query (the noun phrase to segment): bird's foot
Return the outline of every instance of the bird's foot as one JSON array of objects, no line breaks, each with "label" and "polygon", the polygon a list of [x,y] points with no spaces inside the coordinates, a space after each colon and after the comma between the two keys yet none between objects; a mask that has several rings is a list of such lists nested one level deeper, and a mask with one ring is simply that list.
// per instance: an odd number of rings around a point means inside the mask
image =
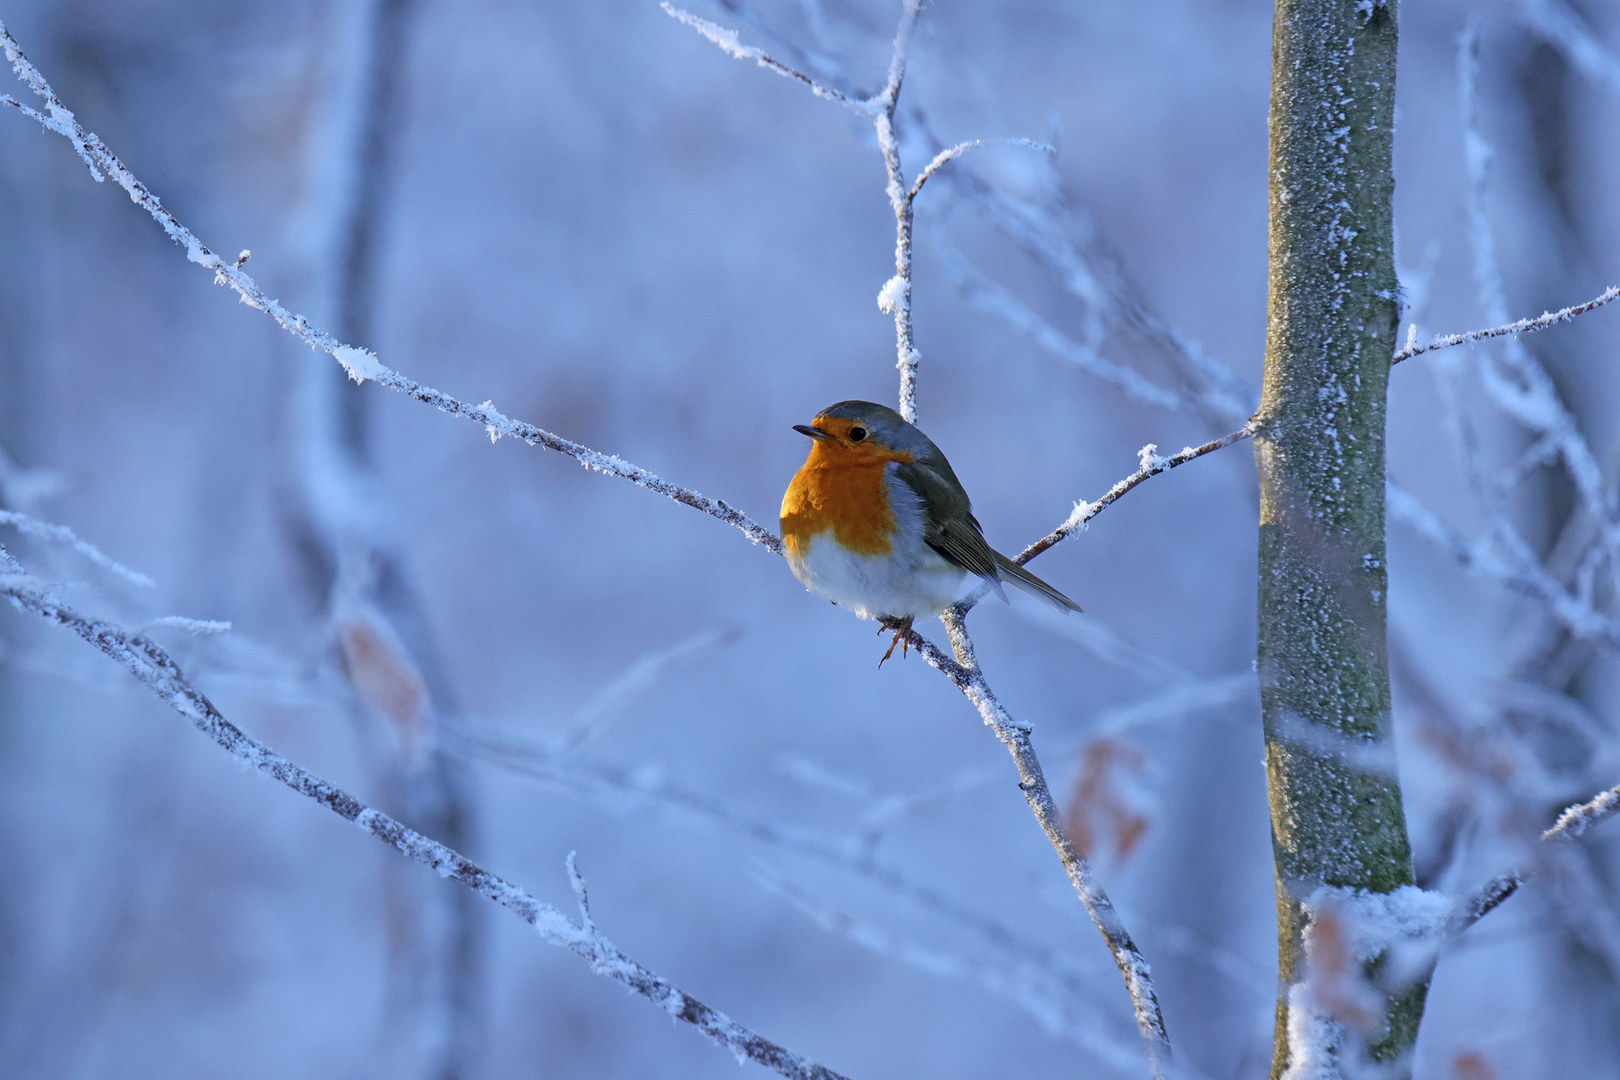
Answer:
[{"label": "bird's foot", "polygon": [[912,629],[913,617],[907,617],[903,619],[888,617],[880,617],[880,627],[879,634],[888,631],[893,632],[893,637],[878,666],[880,670],[885,661],[891,657],[894,648],[898,645],[902,647],[902,657],[907,656],[909,648],[909,636]]}]

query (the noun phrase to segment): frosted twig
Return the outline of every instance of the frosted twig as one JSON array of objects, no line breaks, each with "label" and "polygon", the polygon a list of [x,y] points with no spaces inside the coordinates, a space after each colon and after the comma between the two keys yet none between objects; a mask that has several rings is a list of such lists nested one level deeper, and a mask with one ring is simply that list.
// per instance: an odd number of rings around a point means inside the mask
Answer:
[{"label": "frosted twig", "polygon": [[[674,1019],[690,1024],[736,1055],[798,1080],[843,1080],[836,1073],[766,1039],[691,996],[624,955],[590,924],[576,925],[551,906],[479,866],[456,851],[417,832],[310,773],[242,732],[225,718],[205,695],[188,681],[166,651],[153,642],[118,625],[89,618],[59,602],[31,578],[17,570],[9,555],[0,572],[0,592],[22,608],[67,628],[126,669],[244,766],[275,780],[327,808],[417,862],[507,908],[534,927],[545,942],[569,949],[589,961],[593,971],[614,979],[659,1005]],[[578,877],[570,863],[571,880]]]},{"label": "frosted twig", "polygon": [[154,618],[144,623],[143,627],[161,627],[181,629],[195,636],[224,634],[232,631],[232,623],[228,621],[202,620],[181,616],[170,615]]},{"label": "frosted twig", "polygon": [[662,10],[677,21],[692,28],[733,58],[741,60],[753,60],[761,67],[803,84],[816,96],[839,104],[863,116],[874,116],[880,107],[878,99],[858,100],[818,82],[809,76],[774,59],[759,48],[742,44],[736,32],[674,6],[666,0],[659,4]]},{"label": "frosted twig", "polygon": [[24,109],[48,129],[68,137],[99,181],[104,173],[112,177],[137,205],[146,210],[175,242],[185,248],[189,260],[215,273],[215,283],[235,290],[242,303],[268,314],[284,329],[307,344],[333,356],[358,383],[370,379],[421,402],[484,427],[493,437],[508,436],[571,456],[584,467],[626,480],[719,519],[743,532],[752,541],[780,555],[781,542],[773,533],[730,505],[675,484],[618,457],[604,454],[538,427],[503,415],[488,401],[475,406],[421,384],[382,364],[375,354],[344,343],[291,312],[261,290],[237,264],[214,253],[193,234],[110,152],[96,135],[82,128],[23,54],[17,42],[0,21],[0,41],[17,74],[46,101],[50,116]]},{"label": "frosted twig", "polygon": [[1567,807],[1560,815],[1554,825],[1542,834],[1543,841],[1556,838],[1569,839],[1579,836],[1620,811],[1620,785],[1600,793],[1588,802]]},{"label": "frosted twig", "polygon": [[1580,18],[1560,0],[1520,0],[1518,6],[1522,17],[1543,39],[1556,48],[1577,68],[1592,79],[1608,84],[1611,89],[1620,91],[1620,59],[1606,50]]},{"label": "frosted twig", "polygon": [[40,521],[24,514],[13,511],[0,510],[0,524],[11,525],[23,533],[67,545],[91,562],[135,585],[145,588],[155,588],[155,583],[147,575],[129,568],[106,555],[93,545],[79,537],[68,527]]},{"label": "frosted twig", "polygon": [[[1620,812],[1620,785],[1600,793],[1588,802],[1567,807],[1560,815],[1554,825],[1541,834],[1542,841],[1571,840]],[[1447,928],[1448,937],[1453,938],[1473,925],[1513,894],[1530,877],[1527,872],[1511,871],[1490,880],[1474,893],[1456,912]]]},{"label": "frosted twig", "polygon": [[[1140,464],[1134,472],[1116,483],[1095,502],[1078,502],[1068,517],[1057,528],[1019,553],[1013,560],[1016,564],[1023,565],[1065,539],[1085,529],[1090,520],[1125,494],[1151,477],[1208,454],[1253,437],[1258,430],[1258,420],[1251,419],[1242,428],[1196,447],[1188,447],[1169,457],[1158,456],[1156,444],[1148,444],[1139,452]],[[964,616],[988,594],[989,587],[985,585],[975,589],[947,610],[959,618]]]},{"label": "frosted twig", "polygon": [[1392,356],[1391,365],[1396,364],[1421,354],[1471,342],[1538,331],[1572,320],[1576,317],[1620,298],[1620,286],[1613,286],[1588,301],[1535,317],[1523,318],[1514,322],[1479,330],[1436,336],[1423,345],[1409,345]]},{"label": "frosted twig", "polygon": [[1137,470],[1117,482],[1096,501],[1077,503],[1068,518],[1051,532],[1022,551],[1013,561],[1023,565],[1071,535],[1083,530],[1092,519],[1128,492],[1148,479],[1193,460],[1253,437],[1258,430],[1258,421],[1252,420],[1237,430],[1195,447],[1187,447],[1169,457],[1161,457],[1154,453],[1157,447],[1149,443],[1140,453],[1140,463]]},{"label": "frosted twig", "polygon": [[[969,150],[981,148],[988,144],[986,139],[976,139],[963,142],[939,151],[924,169],[917,175],[907,193],[907,199],[914,199],[920,191],[928,179],[947,163],[961,156]],[[1018,146],[1049,154],[1055,153],[1056,149],[1051,145],[1024,138],[1014,137],[988,141],[993,143]]]},{"label": "frosted twig", "polygon": [[1014,720],[993,693],[977,663],[972,642],[957,608],[950,608],[940,615],[955,658],[912,630],[908,639],[928,664],[946,676],[970,702],[1012,756],[1019,776],[1019,787],[1037,821],[1058,854],[1072,884],[1104,940],[1123,977],[1154,1078],[1161,1080],[1170,1068],[1171,1052],[1149,967],[1097,879],[1088,861],[1077,851],[1063,827],[1061,815],[1050,792],[1030,737],[1030,727]]}]

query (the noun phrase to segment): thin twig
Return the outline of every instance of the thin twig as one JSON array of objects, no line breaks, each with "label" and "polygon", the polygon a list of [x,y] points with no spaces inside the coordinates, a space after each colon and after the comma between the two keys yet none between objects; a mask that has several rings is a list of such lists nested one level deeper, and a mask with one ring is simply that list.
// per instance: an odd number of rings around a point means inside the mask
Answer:
[{"label": "thin twig", "polygon": [[189,260],[215,273],[215,283],[235,290],[243,303],[269,315],[284,329],[307,344],[336,358],[358,383],[370,379],[424,403],[483,426],[493,440],[506,435],[571,456],[584,467],[624,479],[707,514],[742,531],[752,541],[780,555],[781,542],[773,533],[730,505],[675,484],[618,457],[604,454],[538,427],[505,416],[488,401],[474,406],[417,382],[383,365],[373,353],[344,343],[291,312],[261,290],[235,262],[216,255],[174,217],[97,137],[83,128],[25,56],[14,38],[0,21],[0,43],[18,76],[46,101],[48,116],[6,98],[0,98],[38,120],[43,126],[69,139],[98,181],[109,174],[137,205],[146,210],[175,242],[186,249]]},{"label": "thin twig", "polygon": [[[123,667],[245,766],[277,781],[324,806],[405,855],[510,910],[533,926],[548,943],[569,949],[590,962],[592,970],[620,982],[664,1009],[672,1018],[690,1024],[733,1053],[797,1080],[844,1080],[838,1074],[752,1032],[627,957],[590,924],[576,925],[549,905],[477,865],[458,852],[415,831],[303,769],[237,729],[184,675],[165,650],[155,643],[116,624],[91,619],[63,604],[7,559],[0,567],[0,593],[22,608],[68,628]],[[570,859],[570,880],[578,878]]]},{"label": "thin twig", "polygon": [[1585,302],[1532,318],[1524,318],[1515,322],[1480,330],[1436,336],[1425,344],[1419,345],[1411,343],[1395,354],[1390,363],[1394,365],[1421,354],[1471,342],[1538,331],[1569,321],[1576,317],[1620,298],[1620,286],[1613,286],[1597,296]]},{"label": "thin twig", "polygon": [[1139,452],[1140,462],[1138,469],[1115,484],[1096,501],[1078,503],[1067,519],[1050,533],[1021,552],[1013,561],[1023,565],[1069,536],[1083,529],[1089,521],[1128,492],[1151,477],[1254,436],[1258,430],[1258,421],[1251,420],[1238,430],[1195,447],[1187,447],[1168,457],[1157,456],[1155,444],[1148,444]]},{"label": "thin twig", "polygon": [[11,525],[21,533],[51,540],[70,547],[91,562],[135,585],[145,588],[156,588],[153,580],[145,574],[127,567],[108,556],[93,545],[79,537],[68,527],[41,521],[18,512],[0,509],[0,524]]},{"label": "thin twig", "polygon": [[1570,806],[1561,813],[1554,825],[1542,834],[1543,840],[1576,838],[1620,811],[1620,785],[1600,793],[1588,802]]},{"label": "thin twig", "polygon": [[880,107],[878,99],[857,100],[835,89],[825,86],[809,76],[776,60],[757,47],[743,45],[736,32],[674,6],[665,0],[659,4],[662,10],[677,21],[692,28],[733,58],[741,60],[753,60],[761,67],[803,84],[816,96],[839,104],[863,116],[874,116]]}]

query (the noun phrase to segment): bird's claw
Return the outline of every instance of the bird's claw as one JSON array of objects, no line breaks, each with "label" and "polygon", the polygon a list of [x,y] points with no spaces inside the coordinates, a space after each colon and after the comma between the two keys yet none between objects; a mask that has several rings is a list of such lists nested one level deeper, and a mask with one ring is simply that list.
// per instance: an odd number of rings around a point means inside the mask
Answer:
[{"label": "bird's claw", "polygon": [[884,663],[889,659],[896,645],[901,646],[903,659],[909,653],[909,637],[912,627],[913,619],[909,617],[904,619],[880,619],[879,635],[885,631],[892,631],[894,635],[878,666],[880,670]]}]

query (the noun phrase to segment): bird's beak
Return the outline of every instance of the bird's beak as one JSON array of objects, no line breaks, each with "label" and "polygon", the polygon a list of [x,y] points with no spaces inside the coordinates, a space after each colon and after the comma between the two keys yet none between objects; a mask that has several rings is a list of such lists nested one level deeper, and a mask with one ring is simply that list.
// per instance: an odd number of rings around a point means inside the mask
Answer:
[{"label": "bird's beak", "polygon": [[793,429],[815,440],[822,440],[832,438],[829,433],[821,429],[812,426],[802,425],[794,425]]}]

